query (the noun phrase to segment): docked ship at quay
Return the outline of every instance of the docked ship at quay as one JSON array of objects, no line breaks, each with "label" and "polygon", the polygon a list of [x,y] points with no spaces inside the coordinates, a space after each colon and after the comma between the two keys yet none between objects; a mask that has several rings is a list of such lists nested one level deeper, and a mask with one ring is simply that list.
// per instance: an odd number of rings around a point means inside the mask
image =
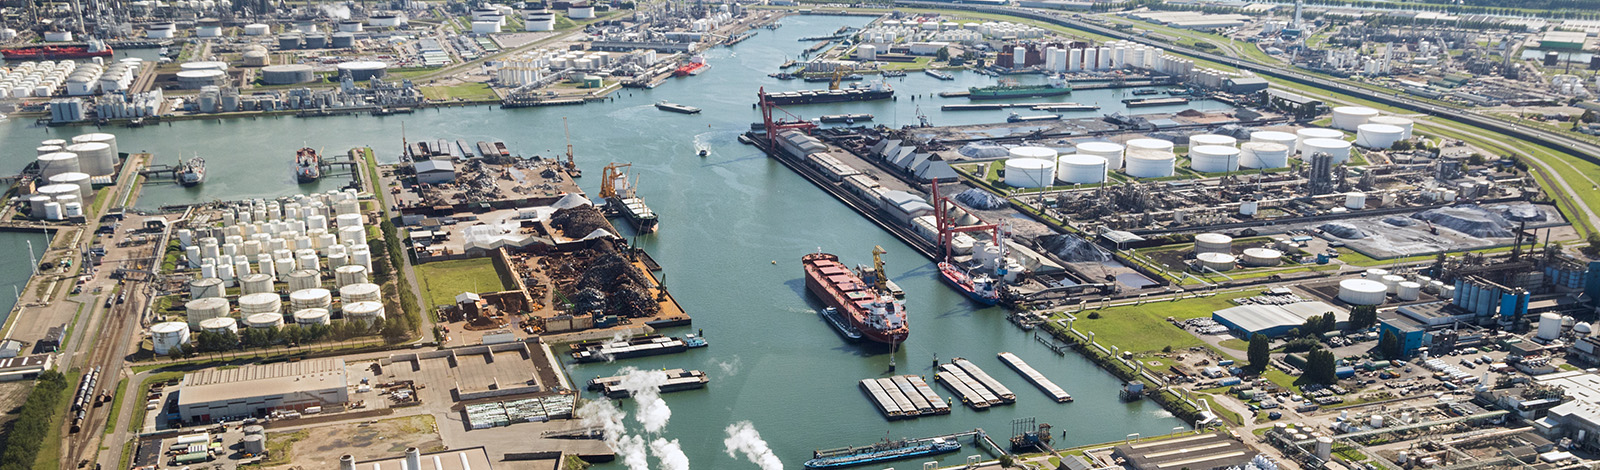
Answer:
[{"label": "docked ship at quay", "polygon": [[[862,276],[841,263],[836,255],[821,252],[804,255],[802,259],[807,290],[834,309],[865,339],[894,346],[905,341],[909,334],[909,326],[903,299],[896,298],[887,286],[887,279],[881,275],[874,275],[875,283],[868,283],[862,280]],[[882,273],[881,262],[876,255],[882,251],[875,251],[875,262],[878,273]]]}]

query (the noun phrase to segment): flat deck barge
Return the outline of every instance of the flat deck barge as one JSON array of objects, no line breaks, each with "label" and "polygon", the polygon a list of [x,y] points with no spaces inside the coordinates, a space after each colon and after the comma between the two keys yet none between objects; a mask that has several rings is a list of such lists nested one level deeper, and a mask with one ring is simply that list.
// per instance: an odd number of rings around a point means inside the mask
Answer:
[{"label": "flat deck barge", "polygon": [[999,404],[999,399],[958,367],[950,364],[941,364],[935,378],[942,384],[960,397],[964,403],[976,410],[986,410],[992,405]]},{"label": "flat deck barge", "polygon": [[902,375],[885,378],[871,378],[860,380],[859,385],[862,390],[887,419],[902,419],[933,415],[950,414],[950,408],[918,375]]},{"label": "flat deck barge", "polygon": [[1009,404],[1015,402],[1016,396],[1005,386],[989,375],[975,364],[968,360],[959,357],[952,360],[952,364],[959,367],[998,398],[1001,404]]},{"label": "flat deck barge", "polygon": [[1073,398],[1065,391],[1014,354],[1007,352],[1002,352],[997,355],[1001,360],[1035,385],[1058,403],[1072,402]]},{"label": "flat deck barge", "polygon": [[618,341],[588,341],[572,344],[571,357],[578,362],[598,362],[612,360],[682,352],[688,349],[687,343],[682,339],[657,335],[650,335]]},{"label": "flat deck barge", "polygon": [[[660,371],[648,371],[666,376],[666,381],[660,386],[660,392],[671,392],[704,388],[709,382],[709,378],[704,372],[696,370],[672,369]],[[588,382],[588,390],[599,391],[604,395],[611,398],[629,398],[632,392],[620,386],[625,376],[613,376],[611,377],[598,377]]]}]

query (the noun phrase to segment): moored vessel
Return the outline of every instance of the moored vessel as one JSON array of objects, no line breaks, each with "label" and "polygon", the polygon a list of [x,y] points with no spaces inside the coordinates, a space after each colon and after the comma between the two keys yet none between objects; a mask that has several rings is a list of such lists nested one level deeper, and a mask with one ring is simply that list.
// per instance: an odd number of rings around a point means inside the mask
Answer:
[{"label": "moored vessel", "polygon": [[107,57],[112,56],[113,52],[112,48],[102,41],[91,39],[84,44],[39,44],[0,49],[0,56],[7,60],[44,60],[83,59],[95,57]]},{"label": "moored vessel", "polygon": [[[802,261],[808,290],[830,307],[835,308],[849,324],[860,332],[862,337],[871,341],[893,345],[904,342],[910,332],[903,300],[895,298],[886,286],[886,280],[879,275],[875,284],[863,282],[860,274],[847,268],[835,255],[820,252],[804,255]],[[874,248],[874,265],[878,272],[882,272],[881,248]]]},{"label": "moored vessel", "polygon": [[804,467],[810,469],[823,469],[838,468],[912,458],[958,451],[963,446],[955,440],[942,438],[931,438],[927,439],[916,439],[886,440],[870,446],[815,451],[812,459],[805,462]]},{"label": "moored vessel", "polygon": [[928,69],[923,72],[929,76],[941,80],[954,80],[954,78],[951,74],[937,70],[932,69]]},{"label": "moored vessel", "polygon": [[766,96],[769,102],[779,105],[789,105],[857,101],[869,101],[893,98],[894,92],[891,86],[881,81],[874,81],[867,85],[856,84],[836,90],[806,90],[770,93]]},{"label": "moored vessel", "polygon": [[295,159],[295,170],[297,181],[303,184],[317,181],[321,175],[321,164],[320,155],[316,150],[309,147],[303,147],[297,151]]},{"label": "moored vessel", "polygon": [[1052,77],[1047,84],[1023,85],[1003,80],[1000,85],[985,87],[970,87],[968,97],[973,100],[1017,98],[1024,97],[1042,97],[1066,95],[1072,93],[1072,87],[1067,81],[1059,77]]},{"label": "moored vessel", "polygon": [[180,185],[186,187],[192,187],[200,184],[204,181],[205,175],[205,160],[197,156],[183,163],[177,173],[177,179]]},{"label": "moored vessel", "polygon": [[990,306],[998,304],[1000,300],[999,284],[994,278],[982,273],[974,275],[950,262],[939,262],[941,278],[975,302]]},{"label": "moored vessel", "polygon": [[656,109],[685,114],[697,114],[702,111],[700,108],[668,102],[669,101],[661,101],[655,104]]},{"label": "moored vessel", "polygon": [[679,67],[673,72],[673,76],[679,77],[697,75],[709,68],[709,64],[706,63],[704,56],[696,55],[691,58],[689,62]]},{"label": "moored vessel", "polygon": [[612,360],[682,352],[688,349],[689,345],[682,339],[657,335],[649,335],[618,341],[584,341],[572,345],[571,357],[578,362],[600,362]]}]

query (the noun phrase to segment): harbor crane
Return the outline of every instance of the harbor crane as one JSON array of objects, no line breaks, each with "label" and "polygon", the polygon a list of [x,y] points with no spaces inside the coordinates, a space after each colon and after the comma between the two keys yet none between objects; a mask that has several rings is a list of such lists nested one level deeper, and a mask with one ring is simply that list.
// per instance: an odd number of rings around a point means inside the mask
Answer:
[{"label": "harbor crane", "polygon": [[574,160],[574,153],[573,146],[570,139],[570,129],[566,117],[563,117],[563,125],[566,142],[566,154],[567,160],[564,164],[564,169],[572,178],[577,178],[582,176],[581,170],[576,167]]}]

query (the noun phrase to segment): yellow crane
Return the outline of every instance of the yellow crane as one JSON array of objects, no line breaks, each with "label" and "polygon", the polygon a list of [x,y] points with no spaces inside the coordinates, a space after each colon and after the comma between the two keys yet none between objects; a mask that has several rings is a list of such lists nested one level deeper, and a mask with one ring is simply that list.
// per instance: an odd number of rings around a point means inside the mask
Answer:
[{"label": "yellow crane", "polygon": [[872,251],[874,267],[876,274],[874,282],[876,288],[878,292],[884,292],[888,290],[886,273],[884,269],[884,263],[880,255],[888,253],[880,246],[875,246]]},{"label": "yellow crane", "polygon": [[576,166],[574,160],[574,154],[573,147],[570,140],[570,129],[568,125],[567,118],[563,116],[563,125],[566,141],[566,154],[567,160],[564,166],[567,173],[572,177],[576,178],[582,176],[582,172]]},{"label": "yellow crane", "polygon": [[833,72],[829,86],[829,90],[840,90],[840,84],[844,76],[844,69],[841,67],[836,67]]},{"label": "yellow crane", "polygon": [[623,196],[617,191],[617,181],[622,180],[624,186],[627,186],[625,169],[631,167],[631,163],[622,164],[616,163],[612,163],[603,168],[603,178],[598,196],[602,199],[606,199]]}]

